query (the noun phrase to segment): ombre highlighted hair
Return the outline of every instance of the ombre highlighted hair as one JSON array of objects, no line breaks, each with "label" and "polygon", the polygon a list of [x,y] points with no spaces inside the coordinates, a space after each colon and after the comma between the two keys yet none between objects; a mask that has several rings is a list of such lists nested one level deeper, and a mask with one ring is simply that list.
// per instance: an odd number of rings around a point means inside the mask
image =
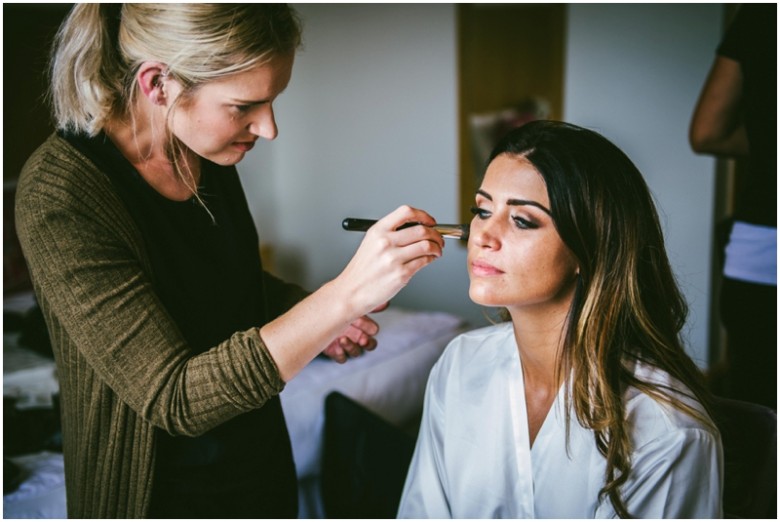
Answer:
[{"label": "ombre highlighted hair", "polygon": [[678,396],[684,390],[670,390],[660,384],[638,380],[632,371],[633,363],[640,362],[656,367],[687,386],[691,399],[698,401],[709,412],[710,397],[699,369],[685,352],[681,333],[687,317],[687,305],[675,279],[666,253],[662,229],[651,193],[638,169],[620,149],[598,133],[568,123],[535,120],[509,132],[491,152],[490,161],[500,155],[527,158],[544,179],[550,201],[552,218],[562,240],[577,259],[580,270],[558,361],[558,377],[564,377],[571,397],[570,405],[580,424],[594,432],[597,446],[607,461],[605,484],[600,494],[608,496],[620,517],[630,517],[618,491],[627,479],[631,468],[630,456],[632,450],[625,413],[624,391],[630,386],[711,426],[712,421]]}]

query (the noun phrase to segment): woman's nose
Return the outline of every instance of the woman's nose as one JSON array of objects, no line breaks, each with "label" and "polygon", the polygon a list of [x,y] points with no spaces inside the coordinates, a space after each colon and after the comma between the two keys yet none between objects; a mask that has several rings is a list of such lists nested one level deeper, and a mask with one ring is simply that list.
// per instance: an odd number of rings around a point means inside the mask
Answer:
[{"label": "woman's nose", "polygon": [[270,141],[276,138],[278,134],[278,129],[275,120],[274,112],[271,106],[268,105],[258,112],[257,117],[253,119],[249,126],[249,131],[255,135]]},{"label": "woman's nose", "polygon": [[496,228],[495,220],[491,218],[483,219],[475,216],[470,226],[469,243],[473,243],[476,247],[485,248],[496,249],[500,248],[500,237]]}]

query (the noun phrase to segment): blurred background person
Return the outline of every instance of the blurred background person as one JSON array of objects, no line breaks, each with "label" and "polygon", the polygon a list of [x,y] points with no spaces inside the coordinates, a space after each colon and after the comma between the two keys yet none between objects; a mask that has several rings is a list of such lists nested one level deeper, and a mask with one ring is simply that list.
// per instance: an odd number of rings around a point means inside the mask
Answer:
[{"label": "blurred background person", "polygon": [[776,3],[766,4],[745,4],[740,8],[717,49],[717,54],[701,93],[690,124],[690,142],[694,152],[728,158],[745,158],[747,166],[743,179],[738,180],[733,218],[726,224],[727,230],[720,301],[722,323],[727,333],[725,390],[720,393],[742,400],[759,403],[776,408],[777,396],[777,242],[776,238],[777,182],[776,168],[777,148],[777,102]]}]

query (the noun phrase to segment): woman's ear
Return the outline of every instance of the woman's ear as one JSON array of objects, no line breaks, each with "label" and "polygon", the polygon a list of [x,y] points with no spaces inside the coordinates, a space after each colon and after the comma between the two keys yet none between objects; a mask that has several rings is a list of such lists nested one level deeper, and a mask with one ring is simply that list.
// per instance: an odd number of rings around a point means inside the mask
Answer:
[{"label": "woman's ear", "polygon": [[163,105],[167,104],[165,84],[167,80],[166,73],[167,69],[164,64],[157,62],[144,62],[139,68],[136,78],[140,90],[147,99],[154,105]]}]

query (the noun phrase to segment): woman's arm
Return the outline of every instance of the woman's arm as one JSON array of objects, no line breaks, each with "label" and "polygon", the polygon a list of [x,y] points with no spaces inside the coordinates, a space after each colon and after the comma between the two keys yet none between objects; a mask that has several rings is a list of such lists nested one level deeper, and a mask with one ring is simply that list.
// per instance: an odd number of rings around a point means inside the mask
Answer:
[{"label": "woman's arm", "polygon": [[276,363],[282,378],[286,383],[293,377],[334,339],[346,331],[355,320],[382,306],[400,291],[419,270],[442,255],[443,239],[437,232],[426,226],[418,226],[395,230],[409,221],[433,226],[434,220],[424,212],[404,206],[378,221],[367,233],[359,249],[341,274],[299,303],[289,311],[260,329],[260,335]]},{"label": "woman's arm", "polygon": [[[331,343],[320,353],[340,363],[344,363],[351,357],[358,357],[365,351],[371,351],[376,347],[377,343],[374,337],[379,332],[379,326],[370,316],[358,317],[341,335],[331,341]],[[286,312],[306,297],[311,294],[297,285],[286,282],[267,272],[263,272],[264,282],[267,294],[274,297],[267,302],[271,309],[271,318],[275,318]],[[382,310],[387,306],[374,310],[378,312]]]},{"label": "woman's arm", "polygon": [[[42,308],[46,315],[53,343],[59,347],[60,378],[71,388],[87,386],[95,377],[147,421],[173,434],[198,435],[243,412],[260,407],[285,386],[277,366],[280,361],[289,379],[291,359],[302,366],[317,354],[353,320],[361,315],[357,310],[371,311],[367,303],[390,298],[401,286],[386,283],[372,288],[373,280],[401,272],[407,278],[442,252],[433,232],[422,226],[398,233],[409,248],[396,248],[390,244],[394,234],[376,233],[367,246],[385,244],[384,255],[391,257],[390,265],[402,263],[407,253],[419,258],[421,252],[432,253],[397,270],[388,269],[388,261],[378,262],[389,274],[378,275],[375,271],[354,281],[339,280],[340,291],[319,292],[315,300],[306,300],[274,324],[275,354],[267,349],[256,328],[238,333],[204,353],[193,356],[181,333],[156,295],[141,237],[104,176],[63,141],[55,138],[46,153],[37,154],[26,167],[17,189],[17,228]],[[365,263],[382,248],[362,249]],[[421,221],[424,217],[410,210],[414,219]],[[404,252],[400,259],[392,256],[397,249]],[[79,373],[83,367],[91,369],[89,375]],[[423,246],[413,238],[425,237]],[[327,308],[341,310],[340,315]]]},{"label": "woman's arm", "polygon": [[[628,481],[621,489],[622,500],[633,517],[651,519],[690,518],[721,518],[723,513],[721,496],[723,475],[722,448],[717,434],[701,428],[686,428],[672,431],[645,444],[632,454],[632,467]],[[597,509],[596,518],[611,518],[616,516],[609,499],[605,498]]]},{"label": "woman's arm", "polygon": [[743,156],[748,154],[748,142],[743,120],[742,107],[743,77],[739,62],[719,55],[714,63],[701,93],[689,128],[689,140],[694,152],[722,156]]},{"label": "woman's arm", "polygon": [[[59,377],[65,389],[78,389],[93,385],[94,379],[109,387],[119,398],[149,422],[174,434],[197,435],[249,409],[260,407],[285,386],[256,331],[240,332],[205,353],[193,357],[180,331],[156,295],[142,241],[137,230],[105,178],[58,141],[55,156],[38,155],[22,175],[17,191],[16,212],[18,233],[58,357]],[[85,364],[92,372],[83,374]]]}]

